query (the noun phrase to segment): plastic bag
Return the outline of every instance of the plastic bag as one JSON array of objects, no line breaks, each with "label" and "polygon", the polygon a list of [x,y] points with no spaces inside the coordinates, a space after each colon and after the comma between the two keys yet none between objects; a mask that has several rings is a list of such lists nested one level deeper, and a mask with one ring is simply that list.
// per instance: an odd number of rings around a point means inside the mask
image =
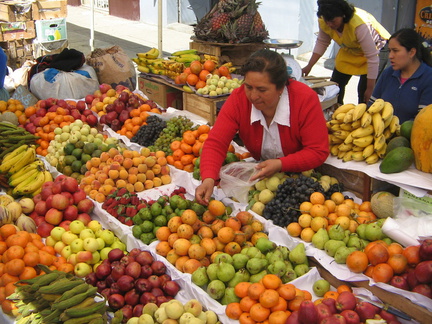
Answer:
[{"label": "plastic bag", "polygon": [[236,198],[240,202],[246,204],[248,203],[248,194],[250,187],[260,180],[258,179],[251,181],[250,178],[257,172],[256,165],[259,163],[243,162],[234,162],[226,165],[221,168],[220,175],[221,180],[220,183],[220,187],[228,197],[232,197]]}]

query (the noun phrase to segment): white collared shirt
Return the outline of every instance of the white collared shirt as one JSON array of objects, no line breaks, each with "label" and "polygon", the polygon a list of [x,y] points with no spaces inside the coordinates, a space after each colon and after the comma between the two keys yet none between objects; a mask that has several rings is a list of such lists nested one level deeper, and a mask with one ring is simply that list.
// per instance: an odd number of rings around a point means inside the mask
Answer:
[{"label": "white collared shirt", "polygon": [[266,121],[261,111],[260,111],[252,104],[251,116],[250,117],[252,123],[259,120],[264,129],[263,136],[261,151],[261,160],[273,159],[283,157],[284,155],[282,148],[281,143],[279,132],[278,125],[290,126],[290,108],[289,101],[288,92],[285,86],[282,93],[277,106],[275,116],[268,127]]}]

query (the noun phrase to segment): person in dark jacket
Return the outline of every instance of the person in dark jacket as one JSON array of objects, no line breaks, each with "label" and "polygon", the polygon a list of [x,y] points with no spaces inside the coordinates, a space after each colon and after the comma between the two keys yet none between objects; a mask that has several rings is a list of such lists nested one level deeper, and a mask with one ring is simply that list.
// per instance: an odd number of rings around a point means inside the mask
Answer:
[{"label": "person in dark jacket", "polygon": [[400,124],[408,120],[413,120],[420,109],[432,103],[432,61],[431,54],[423,44],[419,35],[414,29],[408,28],[404,28],[394,33],[389,40],[389,48],[390,52],[389,57],[391,66],[384,71],[378,80],[370,100],[368,104],[372,104],[376,99],[380,98],[391,103],[394,109],[394,115],[398,116]]}]

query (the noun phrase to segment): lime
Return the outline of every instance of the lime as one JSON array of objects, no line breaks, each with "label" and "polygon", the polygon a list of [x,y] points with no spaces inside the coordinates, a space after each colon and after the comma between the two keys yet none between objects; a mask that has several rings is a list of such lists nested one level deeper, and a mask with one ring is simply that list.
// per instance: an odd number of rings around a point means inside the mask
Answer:
[{"label": "lime", "polygon": [[82,149],[83,148],[85,144],[84,141],[79,140],[75,143],[75,147],[78,148]]},{"label": "lime", "polygon": [[72,168],[70,168],[72,167],[68,165],[64,167],[62,171],[63,174],[67,176],[70,176],[73,172]]},{"label": "lime", "polygon": [[155,226],[166,226],[167,224],[167,218],[165,216],[161,215],[160,215],[155,218],[154,219],[153,221]]},{"label": "lime", "polygon": [[103,152],[107,152],[109,149],[107,144],[104,143],[99,146],[99,150],[101,150]]},{"label": "lime", "polygon": [[136,225],[132,227],[132,233],[135,238],[140,238],[140,237],[142,233],[142,231],[139,225]]},{"label": "lime", "polygon": [[143,233],[149,233],[153,231],[154,225],[151,221],[147,220],[143,222],[140,226]]},{"label": "lime", "polygon": [[98,150],[96,150],[92,153],[92,157],[100,157],[100,156],[102,152],[103,151],[96,149]]},{"label": "lime", "polygon": [[149,245],[155,238],[155,235],[152,233],[142,233],[140,236],[140,240],[145,244]]},{"label": "lime", "polygon": [[71,155],[72,151],[75,149],[75,145],[71,143],[67,143],[64,148],[64,154],[67,155]]},{"label": "lime", "polygon": [[66,165],[70,165],[75,161],[77,160],[75,156],[71,155],[67,155],[66,157],[65,155],[64,161]]},{"label": "lime", "polygon": [[91,155],[87,154],[88,153],[83,153],[81,156],[81,160],[83,164],[84,164],[92,158]]},{"label": "lime", "polygon": [[83,150],[79,148],[75,148],[72,152],[72,155],[76,157],[76,159],[81,159],[82,151]]},{"label": "lime", "polygon": [[156,202],[151,205],[150,209],[152,216],[157,216],[161,214],[162,210],[162,205],[157,202]]},{"label": "lime", "polygon": [[90,155],[94,152],[97,148],[96,144],[92,143],[85,143],[84,147],[83,148],[83,152]]},{"label": "lime", "polygon": [[75,161],[71,164],[71,167],[72,171],[76,172],[80,172],[81,170],[82,165],[81,161],[77,160]]}]

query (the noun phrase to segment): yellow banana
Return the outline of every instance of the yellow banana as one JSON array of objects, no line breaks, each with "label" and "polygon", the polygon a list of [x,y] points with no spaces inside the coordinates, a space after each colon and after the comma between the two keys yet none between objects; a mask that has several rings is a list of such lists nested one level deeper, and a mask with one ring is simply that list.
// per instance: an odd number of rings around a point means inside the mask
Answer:
[{"label": "yellow banana", "polygon": [[343,159],[344,157],[348,152],[340,151],[339,150],[337,157],[339,159]]},{"label": "yellow banana", "polygon": [[368,126],[363,128],[358,128],[351,133],[353,134],[351,134],[353,138],[360,138],[365,136],[370,135],[374,133],[374,127],[371,125]]},{"label": "yellow banana", "polygon": [[17,194],[22,195],[29,195],[33,193],[35,191],[41,188],[44,182],[45,176],[44,177],[44,172],[39,172],[36,176],[33,181],[32,181],[28,184],[17,191]]},{"label": "yellow banana", "polygon": [[28,146],[29,145],[25,144],[20,146],[11,152],[5,155],[2,161],[2,165],[4,163],[8,163],[8,161],[14,158],[18,155],[26,150]]},{"label": "yellow banana", "polygon": [[384,157],[386,153],[387,143],[384,143],[383,147],[378,151],[376,152],[379,157],[380,158],[384,158]]},{"label": "yellow banana", "polygon": [[346,138],[345,138],[343,142],[346,144],[348,144],[352,143],[354,138],[353,139],[352,132],[350,132]]},{"label": "yellow banana", "polygon": [[330,144],[339,144],[343,142],[344,142],[344,140],[337,137],[332,134],[330,134],[329,139]]},{"label": "yellow banana", "polygon": [[156,48],[151,48],[150,50],[144,53],[138,53],[137,55],[139,58],[154,59],[158,58],[160,53],[158,49]]},{"label": "yellow banana", "polygon": [[377,162],[378,162],[379,158],[380,157],[376,154],[378,153],[373,153],[373,154],[369,156],[369,157],[365,159],[365,162],[368,164],[373,164]]},{"label": "yellow banana", "polygon": [[10,186],[15,187],[19,185],[19,184],[35,174],[39,172],[40,172],[37,168],[30,170],[25,174],[21,175],[21,177],[18,177],[12,180],[8,180],[10,181],[8,182]]},{"label": "yellow banana", "polygon": [[389,125],[389,129],[392,134],[393,134],[399,130],[400,126],[399,122],[399,118],[398,117],[394,115],[390,124]]},{"label": "yellow banana", "polygon": [[344,124],[340,124],[340,129],[343,130],[348,131],[352,131],[352,127],[351,123],[348,123]]},{"label": "yellow banana", "polygon": [[344,119],[346,114],[345,112],[342,112],[338,114],[335,116],[335,119],[342,123]]},{"label": "yellow banana", "polygon": [[146,73],[150,73],[150,69],[147,67],[143,67],[145,66],[138,65],[137,68],[139,72]]},{"label": "yellow banana", "polygon": [[353,153],[352,151],[348,151],[347,153],[346,151],[342,158],[343,162],[347,162],[352,160],[352,153]]},{"label": "yellow banana", "polygon": [[374,153],[374,146],[375,145],[371,144],[367,146],[363,149],[362,154],[364,159],[368,158],[370,156]]},{"label": "yellow banana", "polygon": [[359,120],[361,119],[357,120],[351,123],[351,126],[353,130],[354,130],[361,127],[361,120]]},{"label": "yellow banana", "polygon": [[9,182],[10,181],[16,180],[15,179],[27,174],[30,171],[39,168],[39,169],[43,169],[44,168],[44,164],[43,163],[40,159],[36,159],[35,161],[25,166],[16,172],[12,174],[9,178]]},{"label": "yellow banana", "polygon": [[338,155],[339,151],[338,146],[340,145],[336,144],[334,146],[333,144],[330,148],[330,151],[331,155],[336,156]]},{"label": "yellow banana", "polygon": [[364,103],[360,103],[354,108],[353,115],[353,121],[357,121],[358,120],[362,117],[366,110],[367,109],[367,105]]},{"label": "yellow banana", "polygon": [[383,110],[382,108],[381,115],[383,120],[386,120],[392,117],[394,112],[394,109],[391,103],[389,102],[385,102],[384,105]]},{"label": "yellow banana", "polygon": [[330,129],[334,132],[335,131],[337,131],[341,129],[341,125],[343,124],[333,124],[335,125],[331,125]]},{"label": "yellow banana", "polygon": [[352,150],[354,152],[363,151],[364,148],[362,147],[358,147],[360,146],[353,145]]},{"label": "yellow banana", "polygon": [[357,161],[362,161],[364,160],[363,153],[362,151],[358,151],[356,152],[352,152],[351,155],[352,160]]},{"label": "yellow banana", "polygon": [[374,146],[375,153],[376,152],[381,151],[382,149],[386,144],[386,140],[384,135],[382,133],[382,135],[375,139]]},{"label": "yellow banana", "polygon": [[9,173],[13,174],[14,173],[18,171],[25,166],[35,161],[36,157],[36,153],[35,148],[34,146],[30,146],[25,152],[25,153],[20,161],[16,162],[9,170]]},{"label": "yellow banana", "polygon": [[380,114],[378,113],[374,113],[372,116],[372,124],[374,129],[374,133],[375,137],[378,137],[382,135],[384,130],[384,123]]},{"label": "yellow banana", "polygon": [[44,170],[43,173],[44,171],[44,181],[43,183],[51,181],[53,181],[53,178],[51,174],[48,170]]},{"label": "yellow banana", "polygon": [[353,145],[352,143],[348,144],[343,143],[339,145],[338,148],[339,151],[348,151],[352,150]]},{"label": "yellow banana", "polygon": [[384,137],[385,135],[386,140],[389,140],[392,136],[393,135],[390,130],[389,128],[386,128],[383,133]]},{"label": "yellow banana", "polygon": [[12,158],[8,159],[7,161],[3,160],[2,164],[0,166],[0,173],[4,173],[8,172],[11,168],[13,166],[20,161],[21,161],[24,156],[27,152],[28,151],[22,151],[16,155]]},{"label": "yellow banana", "polygon": [[334,131],[333,135],[338,138],[344,140],[350,133],[349,131],[339,130],[335,132]]},{"label": "yellow banana", "polygon": [[340,124],[342,122],[339,122],[339,121],[335,119],[332,119],[328,122],[332,125]]},{"label": "yellow banana", "polygon": [[367,111],[371,114],[378,113],[384,108],[384,103],[385,103],[383,99],[376,99],[374,103],[369,107]]},{"label": "yellow banana", "polygon": [[353,118],[354,108],[350,109],[347,113],[346,112],[343,120],[343,123],[347,124],[352,122],[353,120]]},{"label": "yellow banana", "polygon": [[372,115],[370,113],[366,112],[362,115],[360,122],[361,122],[361,127],[365,127],[369,126],[372,122]]},{"label": "yellow banana", "polygon": [[385,120],[383,120],[384,124],[384,129],[387,129],[390,124],[392,120],[393,114],[391,117]]},{"label": "yellow banana", "polygon": [[20,193],[22,189],[33,182],[40,173],[42,173],[43,172],[39,171],[38,172],[34,174],[30,177],[23,181],[14,188],[13,187],[12,194],[15,198],[17,195],[21,195]]},{"label": "yellow banana", "polygon": [[369,145],[373,142],[374,138],[374,136],[372,135],[368,135],[360,138],[354,138],[353,140],[353,144],[360,147],[365,147]]},{"label": "yellow banana", "polygon": [[336,116],[340,113],[345,113],[354,108],[355,108],[355,105],[353,104],[346,104],[342,105],[335,110],[332,116],[334,120],[335,118],[336,120]]}]

